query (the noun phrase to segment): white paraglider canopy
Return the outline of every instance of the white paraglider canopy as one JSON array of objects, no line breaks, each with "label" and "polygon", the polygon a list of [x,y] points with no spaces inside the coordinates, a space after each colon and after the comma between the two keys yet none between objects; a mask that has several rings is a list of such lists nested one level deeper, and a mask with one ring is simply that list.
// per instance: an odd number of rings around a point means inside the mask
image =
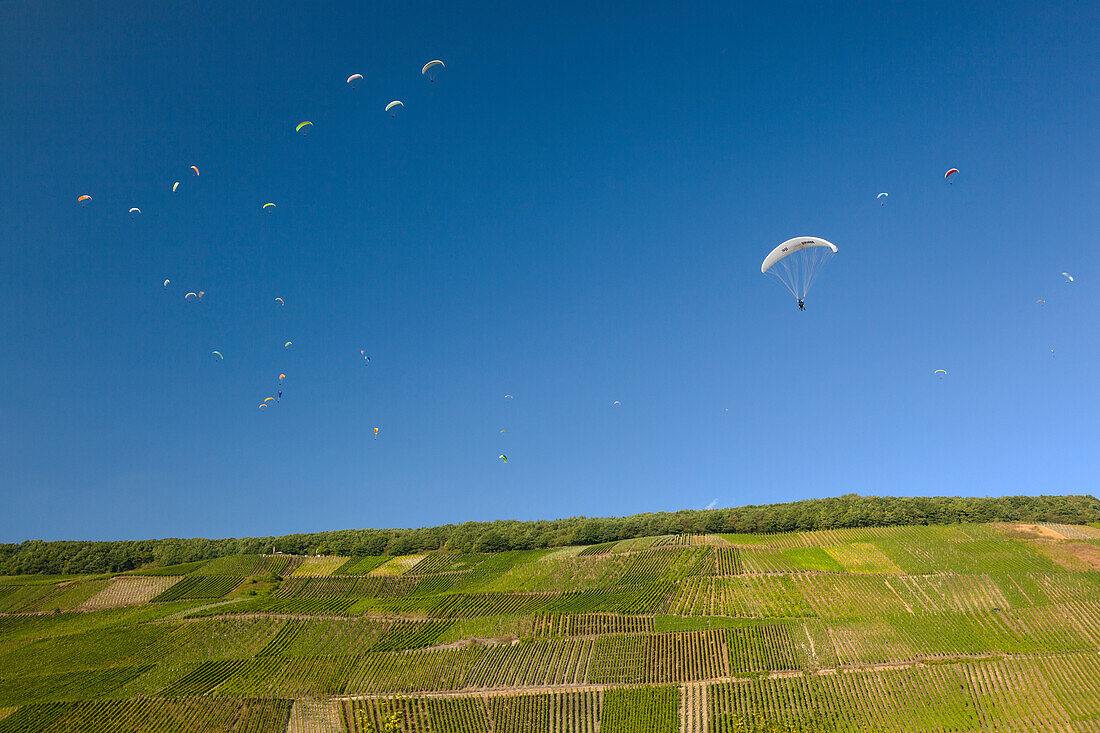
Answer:
[{"label": "white paraglider canopy", "polygon": [[761,272],[776,277],[799,301],[804,300],[812,284],[814,278],[823,266],[838,250],[837,246],[826,240],[818,237],[803,236],[791,238],[774,248],[764,260],[761,266]]}]

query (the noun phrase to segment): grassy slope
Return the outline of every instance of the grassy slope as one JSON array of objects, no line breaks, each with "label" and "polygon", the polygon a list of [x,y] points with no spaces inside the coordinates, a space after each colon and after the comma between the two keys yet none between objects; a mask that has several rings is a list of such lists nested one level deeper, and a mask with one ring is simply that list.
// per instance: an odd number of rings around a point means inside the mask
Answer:
[{"label": "grassy slope", "polygon": [[[0,732],[116,728],[165,731],[283,731],[290,719],[300,730],[382,730],[387,718],[400,720],[407,731],[523,730],[546,725],[566,731],[639,731],[765,730],[778,720],[807,731],[1067,729],[1100,725],[1100,573],[1093,564],[1092,528],[961,525],[865,529],[619,542],[594,548],[478,554],[438,553],[389,561],[239,556],[163,569],[160,595],[129,593],[101,594],[110,577],[0,577]],[[93,597],[120,607],[79,613]],[[416,697],[428,691],[451,691],[455,697]]]}]

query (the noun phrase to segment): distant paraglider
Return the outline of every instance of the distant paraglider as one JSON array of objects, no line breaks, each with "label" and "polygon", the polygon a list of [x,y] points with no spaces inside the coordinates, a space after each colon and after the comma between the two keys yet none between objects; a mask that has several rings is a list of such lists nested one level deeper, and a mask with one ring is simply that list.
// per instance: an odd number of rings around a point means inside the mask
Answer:
[{"label": "distant paraglider", "polygon": [[163,288],[166,289],[168,288],[170,284],[170,280],[166,278],[163,282]]},{"label": "distant paraglider", "polygon": [[280,385],[286,380],[287,376],[285,373],[281,373],[278,377],[278,381]]},{"label": "distant paraglider", "polygon": [[795,237],[780,244],[769,253],[761,265],[761,272],[773,276],[797,299],[799,308],[805,310],[804,301],[817,274],[839,249],[835,245],[818,237]]},{"label": "distant paraglider", "polygon": [[943,377],[947,375],[947,371],[942,369],[938,369],[934,371],[934,375],[935,375],[942,379]]},{"label": "distant paraglider", "polygon": [[387,104],[385,108],[386,113],[390,111],[391,117],[395,117],[397,112],[397,108],[404,106],[402,101],[398,100],[394,100]]},{"label": "distant paraglider", "polygon": [[274,300],[277,304],[280,307],[286,306],[284,300],[280,297],[276,297]]},{"label": "distant paraglider", "polygon": [[881,206],[884,206],[889,195],[887,192],[882,192],[877,195],[876,199],[879,200]]},{"label": "distant paraglider", "polygon": [[1045,306],[1045,305],[1047,301],[1044,299],[1039,298],[1034,302],[1039,305],[1041,307]]},{"label": "distant paraglider", "polygon": [[276,204],[271,202],[267,202],[269,203],[264,203],[262,207],[263,210],[267,210],[269,207],[273,209],[276,208]]},{"label": "distant paraglider", "polygon": [[373,430],[374,434],[374,438],[377,439],[379,434],[379,430],[381,430],[377,427],[374,427]]},{"label": "distant paraglider", "polygon": [[286,341],[284,345],[284,349],[288,349],[289,350],[293,345],[292,341]]},{"label": "distant paraglider", "polygon": [[361,356],[363,360],[364,365],[365,365],[369,364],[371,360],[370,356],[366,354],[365,350],[361,350]]},{"label": "distant paraglider", "polygon": [[508,459],[506,455],[502,454],[498,455],[498,459],[504,463],[508,463]]},{"label": "distant paraglider", "polygon": [[133,207],[129,209],[129,212],[131,220],[135,219],[137,215],[141,215],[141,208]]},{"label": "distant paraglider", "polygon": [[215,350],[211,352],[213,357],[215,357],[215,361],[220,361],[224,360],[224,357],[220,351]]},{"label": "distant paraglider", "polygon": [[509,394],[505,394],[507,395],[504,395],[504,399],[508,400],[512,400],[514,399],[513,395]]},{"label": "distant paraglider", "polygon": [[81,204],[82,207],[86,207],[86,205],[94,199],[89,195],[85,194],[78,197],[77,201]]},{"label": "distant paraglider", "polygon": [[1075,282],[1075,278],[1067,272],[1062,272],[1063,277],[1064,277],[1067,284]]},{"label": "distant paraglider", "polygon": [[197,166],[193,165],[189,167],[192,172],[194,177],[198,177],[200,174],[199,169]]},{"label": "distant paraglider", "polygon": [[171,189],[173,193],[177,192],[180,185],[180,181],[175,181],[177,182],[174,182]]},{"label": "distant paraglider", "polygon": [[436,59],[429,62],[422,67],[422,75],[428,76],[430,82],[434,82],[436,74],[445,67],[444,63],[440,60]]},{"label": "distant paraglider", "polygon": [[363,81],[364,77],[360,74],[356,73],[349,76],[347,80],[347,84],[350,85],[353,90],[356,89],[358,82]]},{"label": "distant paraglider", "polygon": [[197,299],[198,295],[194,292],[188,292],[185,296],[185,300],[187,301],[191,301]]},{"label": "distant paraglider", "polygon": [[619,400],[615,400],[614,402],[613,400],[612,406],[621,406],[621,402]]},{"label": "distant paraglider", "polygon": [[960,172],[957,168],[950,168],[945,174],[945,179],[949,183],[953,183],[950,177]]},{"label": "distant paraglider", "polygon": [[312,128],[314,124],[310,121],[302,121],[296,126],[295,131],[303,135],[304,136],[308,135]]}]

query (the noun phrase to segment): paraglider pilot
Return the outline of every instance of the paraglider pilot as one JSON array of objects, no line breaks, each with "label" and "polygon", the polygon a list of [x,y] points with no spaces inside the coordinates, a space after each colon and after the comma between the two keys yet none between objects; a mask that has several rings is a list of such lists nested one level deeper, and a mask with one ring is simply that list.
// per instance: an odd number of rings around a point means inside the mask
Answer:
[{"label": "paraglider pilot", "polygon": [[799,309],[803,311],[805,310],[804,302],[803,298],[798,300],[798,305]]}]

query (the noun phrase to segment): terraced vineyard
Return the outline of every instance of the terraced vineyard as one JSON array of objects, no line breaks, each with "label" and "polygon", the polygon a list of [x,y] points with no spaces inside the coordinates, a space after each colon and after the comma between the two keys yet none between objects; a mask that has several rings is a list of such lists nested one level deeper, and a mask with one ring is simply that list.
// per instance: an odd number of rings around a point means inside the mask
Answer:
[{"label": "terraced vineyard", "polygon": [[584,546],[485,554],[442,551],[386,557],[234,556],[112,576],[0,578],[0,731],[219,731],[313,733],[466,733],[526,731],[552,733],[731,733],[735,731],[1100,731],[1100,569],[1100,528],[1060,524],[993,524],[855,529],[762,535],[684,535],[636,538]]}]

